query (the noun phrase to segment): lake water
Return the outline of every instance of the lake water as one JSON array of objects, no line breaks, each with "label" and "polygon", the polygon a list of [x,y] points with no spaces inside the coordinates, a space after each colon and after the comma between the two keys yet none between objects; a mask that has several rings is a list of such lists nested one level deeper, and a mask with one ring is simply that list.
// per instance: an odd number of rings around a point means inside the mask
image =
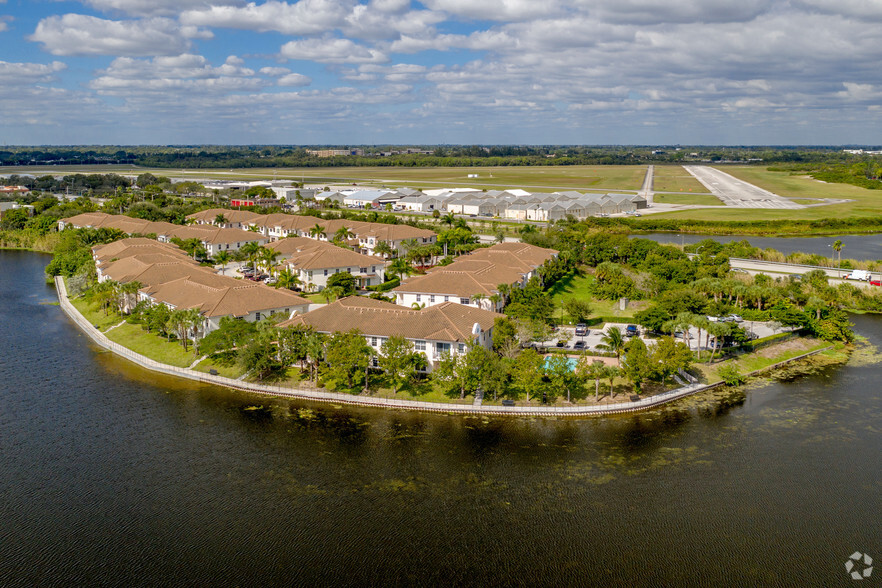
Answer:
[{"label": "lake water", "polygon": [[[583,586],[588,585],[666,586],[686,583],[703,585],[852,586],[843,563],[856,550],[882,559],[882,476],[879,465],[882,452],[882,367],[875,346],[882,345],[882,318],[871,316],[853,317],[868,344],[851,363],[791,381],[757,384],[746,390],[708,393],[654,412],[583,420],[468,418],[368,410],[267,399],[148,373],[93,346],[61,312],[41,273],[48,258],[30,253],[0,252],[0,506],[0,586],[263,586],[273,584],[320,586],[461,585]],[[865,585],[879,584],[879,569]]]},{"label": "lake water", "polygon": [[693,244],[709,238],[724,244],[733,241],[747,240],[751,245],[765,249],[770,248],[777,250],[785,254],[800,252],[830,257],[832,253],[831,244],[838,239],[842,241],[842,259],[849,258],[859,260],[882,260],[882,235],[847,235],[828,237],[768,237],[720,235],[713,236],[669,233],[652,233],[644,235],[634,235],[637,237],[650,239],[661,243],[682,244]]}]

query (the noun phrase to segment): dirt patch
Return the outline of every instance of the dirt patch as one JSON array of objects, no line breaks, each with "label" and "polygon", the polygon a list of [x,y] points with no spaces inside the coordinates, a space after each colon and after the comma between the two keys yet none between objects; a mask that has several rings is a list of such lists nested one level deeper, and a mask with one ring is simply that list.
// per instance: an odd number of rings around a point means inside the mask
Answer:
[{"label": "dirt patch", "polygon": [[791,351],[807,351],[816,344],[816,340],[803,338],[795,338],[790,340],[772,345],[755,352],[756,357],[773,358],[784,353]]}]

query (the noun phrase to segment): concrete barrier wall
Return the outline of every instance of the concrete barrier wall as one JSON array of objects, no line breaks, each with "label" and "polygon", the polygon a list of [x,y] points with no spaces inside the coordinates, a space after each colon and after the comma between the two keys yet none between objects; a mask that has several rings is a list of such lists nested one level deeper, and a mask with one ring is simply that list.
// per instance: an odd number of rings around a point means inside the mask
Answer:
[{"label": "concrete barrier wall", "polygon": [[[148,370],[263,395],[328,403],[427,412],[470,415],[584,417],[635,412],[650,409],[719,385],[723,382],[706,385],[695,384],[642,399],[638,401],[598,406],[537,407],[523,406],[506,407],[496,406],[476,406],[469,404],[452,404],[358,396],[304,388],[294,389],[247,382],[160,363],[130,350],[110,340],[90,323],[83,316],[69,301],[63,279],[56,276],[55,282],[62,310],[98,345]],[[781,363],[786,363],[819,352],[817,351]]]}]

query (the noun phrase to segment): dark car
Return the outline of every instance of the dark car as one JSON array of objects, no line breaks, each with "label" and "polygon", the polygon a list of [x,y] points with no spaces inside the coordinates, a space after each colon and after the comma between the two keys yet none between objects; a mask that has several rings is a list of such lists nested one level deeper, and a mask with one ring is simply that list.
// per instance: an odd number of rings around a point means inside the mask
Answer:
[{"label": "dark car", "polygon": [[584,341],[580,340],[576,341],[573,347],[573,349],[578,350],[585,349],[586,345]]},{"label": "dark car", "polygon": [[630,337],[638,336],[639,332],[637,326],[632,324],[628,324],[630,325],[627,325],[624,332],[625,336]]}]

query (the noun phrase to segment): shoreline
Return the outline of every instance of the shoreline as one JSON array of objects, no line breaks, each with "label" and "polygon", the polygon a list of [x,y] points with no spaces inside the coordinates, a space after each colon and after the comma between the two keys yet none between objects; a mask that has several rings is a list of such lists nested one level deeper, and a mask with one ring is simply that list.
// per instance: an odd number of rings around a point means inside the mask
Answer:
[{"label": "shoreline", "polygon": [[[61,309],[91,340],[101,347],[148,370],[261,395],[333,404],[343,404],[366,407],[450,414],[532,417],[588,417],[630,413],[648,410],[723,385],[723,381],[706,384],[693,384],[636,401],[598,406],[577,406],[561,407],[539,406],[516,406],[510,407],[438,403],[351,395],[310,389],[294,389],[242,381],[160,363],[130,350],[112,341],[92,326],[69,301],[62,277],[55,277],[54,281]],[[809,352],[744,375],[749,377],[830,349],[830,347]]]}]

